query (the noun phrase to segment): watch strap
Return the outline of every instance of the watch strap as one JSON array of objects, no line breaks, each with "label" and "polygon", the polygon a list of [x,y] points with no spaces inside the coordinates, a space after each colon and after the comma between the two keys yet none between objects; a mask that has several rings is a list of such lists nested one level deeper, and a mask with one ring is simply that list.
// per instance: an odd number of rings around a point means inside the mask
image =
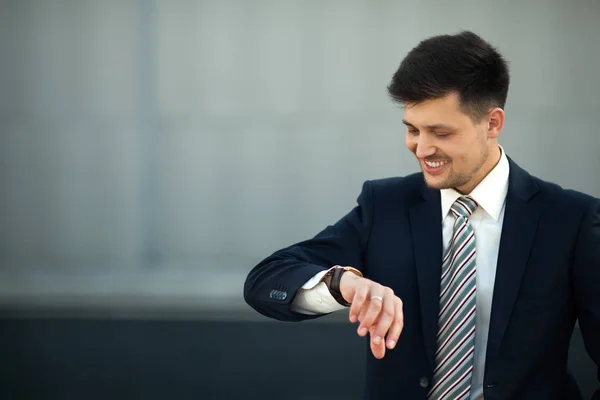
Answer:
[{"label": "watch strap", "polygon": [[342,275],[346,272],[350,272],[354,273],[359,276],[362,276],[362,273],[354,268],[350,267],[345,267],[335,266],[327,273],[332,275],[329,284],[329,290],[333,298],[340,304],[346,307],[352,305],[344,299],[341,293],[340,288],[340,283]]}]

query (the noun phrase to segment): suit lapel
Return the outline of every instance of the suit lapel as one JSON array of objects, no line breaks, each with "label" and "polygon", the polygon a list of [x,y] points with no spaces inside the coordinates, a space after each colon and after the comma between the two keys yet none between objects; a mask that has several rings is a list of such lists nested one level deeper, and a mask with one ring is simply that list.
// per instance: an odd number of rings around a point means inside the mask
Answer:
[{"label": "suit lapel", "polygon": [[510,168],[509,185],[506,201],[505,212],[499,250],[493,296],[486,359],[486,370],[496,357],[517,298],[523,275],[532,247],[539,219],[539,210],[531,200],[537,191],[537,187],[529,174],[522,169],[509,159]]},{"label": "suit lapel", "polygon": [[416,269],[417,271],[422,327],[427,356],[433,369],[434,363],[434,356],[436,349],[437,324],[438,320],[442,253],[441,204],[439,191],[431,190],[424,187],[423,192],[424,201],[420,201],[410,209],[410,221]]}]

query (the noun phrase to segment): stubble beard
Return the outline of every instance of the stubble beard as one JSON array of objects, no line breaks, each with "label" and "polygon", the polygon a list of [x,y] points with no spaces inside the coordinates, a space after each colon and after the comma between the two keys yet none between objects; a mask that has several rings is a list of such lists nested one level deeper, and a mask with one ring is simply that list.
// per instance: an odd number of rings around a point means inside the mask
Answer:
[{"label": "stubble beard", "polygon": [[421,164],[421,167],[426,183],[429,188],[437,190],[450,189],[455,189],[469,183],[477,172],[482,168],[489,156],[489,149],[484,145],[481,150],[477,165],[468,173],[460,174],[455,173],[452,164],[450,167],[447,178],[440,182],[436,182],[430,179],[425,171],[423,166]]}]

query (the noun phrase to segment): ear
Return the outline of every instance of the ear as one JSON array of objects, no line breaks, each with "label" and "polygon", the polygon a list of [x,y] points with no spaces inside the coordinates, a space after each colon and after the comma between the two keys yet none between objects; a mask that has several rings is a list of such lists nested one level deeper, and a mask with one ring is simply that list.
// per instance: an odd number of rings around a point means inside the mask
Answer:
[{"label": "ear", "polygon": [[490,139],[496,139],[500,133],[502,131],[505,119],[505,114],[502,108],[497,107],[489,111],[487,131],[487,137]]}]

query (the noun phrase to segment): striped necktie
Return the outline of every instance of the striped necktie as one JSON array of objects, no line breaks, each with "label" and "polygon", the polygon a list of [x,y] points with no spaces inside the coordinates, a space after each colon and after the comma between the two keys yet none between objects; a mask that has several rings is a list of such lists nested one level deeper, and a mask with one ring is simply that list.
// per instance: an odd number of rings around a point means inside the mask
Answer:
[{"label": "striped necktie", "polygon": [[451,206],[451,211],[456,218],[453,229],[453,238],[443,258],[440,292],[440,310],[438,318],[437,350],[435,356],[436,367],[434,371],[431,389],[428,395],[428,400],[468,400],[470,396],[471,380],[473,365],[475,335],[476,295],[476,249],[474,232],[468,219],[477,207],[477,203],[469,197],[462,196]]}]

